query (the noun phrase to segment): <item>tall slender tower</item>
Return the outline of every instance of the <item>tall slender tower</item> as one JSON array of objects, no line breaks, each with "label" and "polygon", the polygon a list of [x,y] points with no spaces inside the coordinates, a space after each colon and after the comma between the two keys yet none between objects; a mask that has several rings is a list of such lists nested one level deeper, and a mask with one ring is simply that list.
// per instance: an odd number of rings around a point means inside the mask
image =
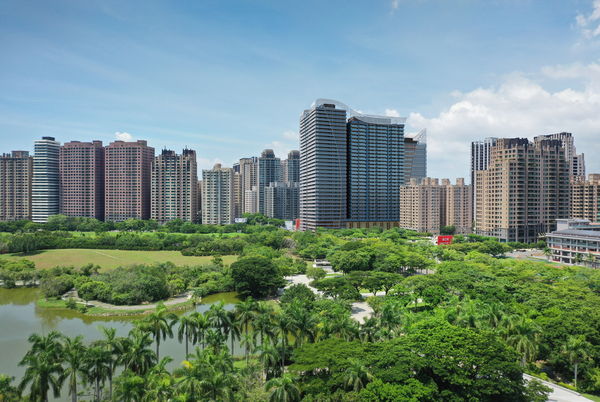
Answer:
[{"label": "tall slender tower", "polygon": [[300,225],[302,230],[314,230],[319,227],[332,228],[342,228],[345,224],[346,215],[347,171],[346,110],[333,102],[319,100],[309,109],[304,111],[300,119]]},{"label": "tall slender tower", "polygon": [[282,181],[290,183],[299,182],[300,152],[297,150],[293,150],[288,153],[288,158],[284,161],[282,161],[282,170],[283,174]]},{"label": "tall slender tower", "polygon": [[212,170],[203,170],[202,174],[203,178],[202,182],[203,186],[202,193],[202,224],[230,224],[234,222],[233,211],[233,177],[234,173],[232,168],[224,168],[219,164],[215,164]]},{"label": "tall slender tower", "polygon": [[0,221],[11,221],[16,220],[31,219],[31,202],[32,180],[33,160],[27,151],[12,151],[11,154],[4,154],[0,156]]},{"label": "tall slender tower", "polygon": [[59,165],[60,143],[53,137],[42,137],[42,140],[36,140],[34,144],[33,172],[32,189],[32,219],[34,222],[43,223],[47,222],[49,216],[58,214],[60,210],[60,194]]},{"label": "tall slender tower", "polygon": [[104,220],[104,148],[101,141],[86,142],[72,141],[64,144],[60,149],[60,184],[61,192],[60,213],[68,216],[94,218]]},{"label": "tall slender tower", "polygon": [[241,213],[257,213],[256,196],[247,199],[246,194],[252,194],[252,190],[257,187],[257,175],[258,157],[241,158],[239,162],[240,186],[240,197]]},{"label": "tall slender tower", "polygon": [[414,135],[408,135],[404,137],[404,183],[407,184],[411,178],[415,178],[418,181],[427,177],[427,155],[426,130],[423,129]]},{"label": "tall slender tower", "polygon": [[184,149],[181,155],[177,155],[174,151],[164,150],[155,158],[152,166],[151,217],[161,223],[177,219],[191,222],[197,219],[198,205],[197,196],[198,182],[196,154],[194,150]]},{"label": "tall slender tower", "polygon": [[149,219],[151,215],[151,180],[152,164],[154,157],[154,148],[147,146],[147,141],[143,140],[133,142],[115,141],[105,147],[105,220],[110,221],[123,221],[131,218],[140,219]]},{"label": "tall slender tower", "polygon": [[258,159],[257,180],[257,194],[258,212],[264,214],[266,213],[265,206],[265,188],[271,183],[281,181],[281,163],[280,158],[275,157],[274,151],[271,149],[265,149]]}]

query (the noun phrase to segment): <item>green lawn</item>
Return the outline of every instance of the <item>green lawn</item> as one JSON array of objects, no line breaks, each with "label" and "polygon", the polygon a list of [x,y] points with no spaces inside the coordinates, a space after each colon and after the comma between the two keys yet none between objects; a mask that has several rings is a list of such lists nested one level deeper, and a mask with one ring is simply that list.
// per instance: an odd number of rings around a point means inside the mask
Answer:
[{"label": "green lawn", "polygon": [[[119,266],[138,264],[146,264],[166,262],[171,262],[177,265],[200,265],[209,263],[213,257],[207,256],[198,257],[194,256],[184,256],[178,251],[141,251],[119,250],[93,249],[57,249],[55,250],[44,250],[28,254],[8,254],[0,258],[19,259],[28,259],[35,263],[37,268],[45,269],[60,265],[65,266],[72,266],[79,267],[89,263],[99,265],[103,270],[115,268]],[[238,256],[223,256],[224,264],[230,264],[236,260]]]}]

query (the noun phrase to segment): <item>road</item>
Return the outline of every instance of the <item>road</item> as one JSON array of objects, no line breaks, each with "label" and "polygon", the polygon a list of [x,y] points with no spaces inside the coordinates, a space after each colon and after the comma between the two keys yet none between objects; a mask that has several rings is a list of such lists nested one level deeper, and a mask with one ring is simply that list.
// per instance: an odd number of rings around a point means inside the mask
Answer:
[{"label": "road", "polygon": [[552,388],[553,392],[548,396],[548,402],[590,402],[591,400],[582,396],[582,395],[575,391],[573,391],[550,382],[539,379],[523,373],[524,380],[529,381],[535,378],[535,379],[541,382],[548,387]]}]

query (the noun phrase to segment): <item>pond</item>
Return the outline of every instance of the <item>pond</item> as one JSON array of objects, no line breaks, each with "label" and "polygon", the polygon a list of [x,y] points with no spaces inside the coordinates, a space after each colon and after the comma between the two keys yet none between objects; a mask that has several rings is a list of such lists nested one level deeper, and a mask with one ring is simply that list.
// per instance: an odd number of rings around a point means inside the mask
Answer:
[{"label": "pond", "polygon": [[[39,290],[34,288],[0,289],[0,372],[14,377],[18,383],[24,372],[24,368],[17,365],[31,346],[26,339],[33,333],[46,334],[55,329],[71,337],[82,335],[87,342],[103,338],[98,326],[115,327],[118,336],[126,336],[133,325],[133,321],[140,317],[89,317],[75,311],[66,309],[52,309],[40,308],[36,306],[36,301],[39,297]],[[160,356],[170,356],[174,359],[170,365],[170,369],[178,367],[184,359],[185,351],[185,346],[179,343],[176,338],[161,341]],[[221,301],[225,303],[225,309],[231,309],[238,300],[234,292],[230,292],[208,296],[202,299],[202,304],[196,305],[196,311],[204,312],[209,309],[210,305]],[[178,326],[174,326],[175,335]],[[238,344],[236,352],[240,352]],[[65,393],[61,399],[66,399]],[[185,314],[193,312],[189,310]]]}]

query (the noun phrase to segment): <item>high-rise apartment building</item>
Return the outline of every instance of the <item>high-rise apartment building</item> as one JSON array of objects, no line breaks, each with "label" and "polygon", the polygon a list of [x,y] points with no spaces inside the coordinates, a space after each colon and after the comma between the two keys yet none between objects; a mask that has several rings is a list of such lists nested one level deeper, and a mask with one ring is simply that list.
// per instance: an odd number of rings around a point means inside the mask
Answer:
[{"label": "high-rise apartment building", "polygon": [[151,215],[151,187],[152,165],[154,157],[154,148],[148,146],[146,140],[139,140],[135,142],[114,141],[105,147],[105,220],[110,221],[123,221],[131,218],[142,219],[149,219]]},{"label": "high-rise apartment building", "polygon": [[572,181],[571,186],[571,211],[570,218],[579,219],[586,219],[592,222],[600,222],[600,174],[590,174],[586,181],[576,180]]},{"label": "high-rise apartment building", "polygon": [[180,155],[170,150],[163,150],[161,154],[155,157],[152,167],[151,208],[151,218],[161,223],[177,219],[188,221],[196,221],[198,217],[197,184],[198,180],[196,154],[194,150],[184,149]]},{"label": "high-rise apartment building", "polygon": [[299,182],[300,166],[300,152],[297,150],[293,150],[288,153],[287,159],[281,162],[282,166],[282,181],[288,183]]},{"label": "high-rise apartment building", "polygon": [[250,200],[246,200],[246,193],[257,186],[257,175],[258,157],[251,157],[249,158],[242,158],[239,162],[240,184],[239,183],[240,189],[238,190],[240,194],[240,204],[242,209],[242,213],[256,213],[258,209],[256,202],[256,197]]},{"label": "high-rise apartment building", "polygon": [[72,141],[64,144],[60,147],[59,167],[60,173],[60,213],[67,216],[95,218],[100,220],[104,220],[104,168],[104,148],[101,141],[86,142]]},{"label": "high-rise apartment building", "polygon": [[416,178],[418,181],[427,177],[427,155],[426,134],[426,130],[423,129],[415,135],[408,135],[404,137],[404,183],[408,183],[411,178]]},{"label": "high-rise apartment building", "polygon": [[275,182],[270,184],[265,189],[265,215],[272,218],[291,220],[298,218],[299,210],[299,182]]},{"label": "high-rise apartment building", "polygon": [[42,137],[42,140],[36,140],[34,144],[33,170],[32,187],[32,219],[34,222],[41,223],[47,222],[49,216],[58,214],[60,210],[60,189],[59,166],[60,143],[53,137]]},{"label": "high-rise apartment building", "polygon": [[467,234],[472,233],[473,219],[473,193],[471,185],[465,185],[464,178],[458,178],[454,186],[447,180],[443,181],[445,195],[444,193],[445,214],[444,219],[441,223],[441,226],[455,226],[455,234]]},{"label": "high-rise apartment building", "polygon": [[0,156],[0,221],[10,221],[27,219],[31,219],[31,203],[33,164],[33,160],[27,151],[13,151],[9,154],[4,154]]},{"label": "high-rise apartment building", "polygon": [[202,222],[205,224],[230,224],[234,222],[233,209],[233,177],[234,173],[232,168],[224,168],[219,164],[215,164],[212,170],[203,170],[202,177],[203,177],[202,204]]},{"label": "high-rise apartment building", "polygon": [[534,142],[538,142],[544,140],[556,140],[561,141],[565,156],[569,169],[569,174],[576,180],[585,180],[586,171],[584,154],[577,154],[572,133],[564,132],[538,136],[534,138]]},{"label": "high-rise apartment building", "polygon": [[404,119],[381,116],[367,116],[358,114],[349,118],[347,125],[347,226],[352,227],[361,227],[378,226],[386,228],[397,226],[399,218],[399,206],[397,202],[399,196],[400,186],[404,184],[405,175],[404,164]]},{"label": "high-rise apartment building", "polygon": [[438,234],[443,226],[454,226],[456,234],[466,234],[471,233],[472,212],[472,194],[471,187],[465,184],[463,178],[458,178],[454,185],[447,179],[442,179],[441,184],[438,179],[426,178],[420,181],[413,178],[408,184],[400,187],[400,196],[399,200],[400,210],[400,227],[417,231]]},{"label": "high-rise apartment building", "polygon": [[259,213],[265,214],[265,196],[264,189],[271,183],[277,182],[281,181],[281,159],[276,157],[272,149],[266,149],[260,154],[262,155],[258,158],[257,175],[257,208]]},{"label": "high-rise apartment building", "polygon": [[399,209],[399,223],[400,227],[420,232],[439,233],[442,221],[441,218],[442,209],[443,187],[439,185],[439,179],[424,178],[420,183],[417,179],[412,178],[407,185],[400,186]]},{"label": "high-rise apartment building", "polygon": [[347,168],[346,113],[346,109],[337,105],[333,102],[318,100],[313,106],[302,114],[300,121],[300,224],[301,230],[314,230],[319,227],[330,228],[339,228],[345,225],[346,216]]},{"label": "high-rise apartment building", "polygon": [[496,144],[497,138],[493,137],[488,137],[483,140],[477,141],[473,141],[471,144],[471,183],[473,195],[473,217],[475,214],[475,210],[477,203],[477,195],[475,194],[476,182],[477,177],[475,172],[487,169],[491,158],[491,149]]},{"label": "high-rise apartment building", "polygon": [[490,161],[487,169],[476,171],[476,206],[475,229],[477,234],[496,237],[503,241],[536,242],[539,235],[554,230],[557,219],[569,218],[570,202],[569,170],[562,141],[549,139],[539,139],[532,143],[526,139],[516,138],[504,138],[497,140],[491,151]]}]

